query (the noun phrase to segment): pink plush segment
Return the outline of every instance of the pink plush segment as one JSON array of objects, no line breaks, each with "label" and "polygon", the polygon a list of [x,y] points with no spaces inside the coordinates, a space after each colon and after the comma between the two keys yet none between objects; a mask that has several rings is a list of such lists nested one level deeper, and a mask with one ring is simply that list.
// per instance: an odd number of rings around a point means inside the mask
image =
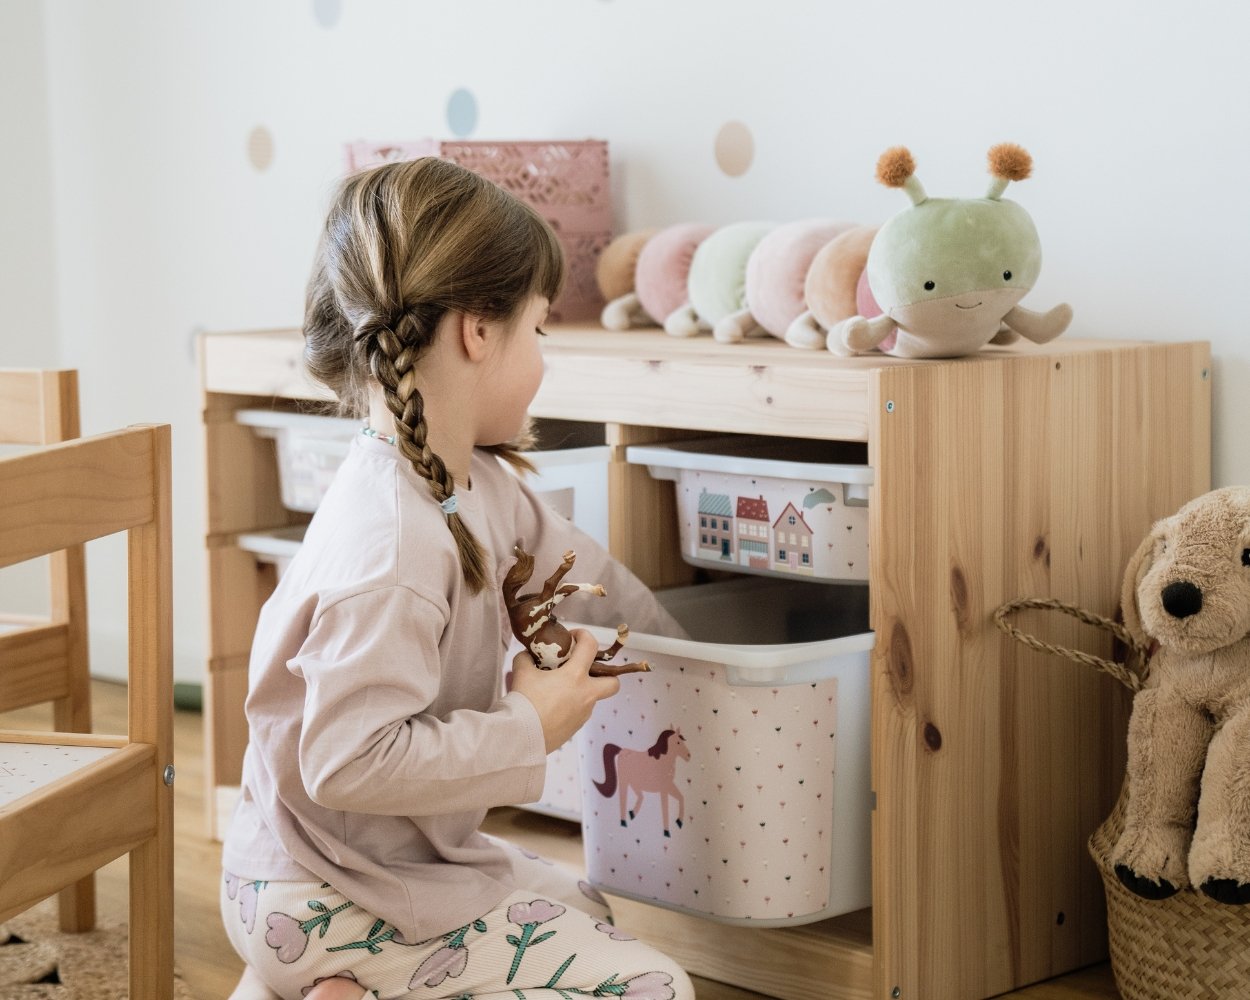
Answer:
[{"label": "pink plush segment", "polygon": [[874,297],[869,286],[866,269],[859,277],[856,289],[856,303],[859,315],[870,319],[883,314],[883,310],[879,306]]},{"label": "pink plush segment", "polygon": [[[883,314],[883,310],[879,306],[874,297],[869,286],[866,268],[859,277],[856,289],[856,304],[859,315],[870,319]],[[877,349],[883,353],[890,353],[897,342],[897,332],[892,332],[879,344]]]},{"label": "pink plush segment", "polygon": [[779,226],[762,239],[748,260],[745,279],[747,305],[758,323],[775,336],[783,339],[790,324],[806,310],[804,287],[810,263],[823,247],[841,233],[854,228],[854,224],[823,219],[803,219]]},{"label": "pink plush segment", "polygon": [[635,270],[634,290],[644,311],[659,323],[688,301],[687,279],[692,258],[699,244],[713,232],[715,227],[700,223],[680,223],[662,229],[643,245],[639,253]]}]

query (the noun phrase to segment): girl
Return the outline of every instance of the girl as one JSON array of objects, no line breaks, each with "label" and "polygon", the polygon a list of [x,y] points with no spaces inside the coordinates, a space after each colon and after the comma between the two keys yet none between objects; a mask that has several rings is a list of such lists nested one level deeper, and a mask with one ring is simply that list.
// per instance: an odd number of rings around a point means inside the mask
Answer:
[{"label": "girl", "polygon": [[242,794],[225,843],[222,909],[230,941],[249,966],[233,996],[355,1000],[360,997],[557,999],[580,995],[686,1000],[695,994],[675,962],[613,928],[603,897],[573,875],[478,832],[489,807],[535,801],[544,785],[546,755],[567,741],[620,681],[588,675],[596,642],[579,630],[571,659],[559,670],[539,671],[526,653],[514,658],[511,691],[501,697],[501,661],[509,635],[499,590],[518,543],[554,569],[567,549],[577,550],[579,574],[604,585],[615,604],[608,619],[648,630],[676,628],[644,585],[545,505],[500,460],[525,468],[518,440],[542,375],[538,328],[563,280],[563,258],[553,233],[536,212],[466,169],[433,158],[386,165],[346,179],[333,199],[308,290],[305,357],[309,371],[367,422],[307,530],[304,544],[260,614],[251,657]]}]

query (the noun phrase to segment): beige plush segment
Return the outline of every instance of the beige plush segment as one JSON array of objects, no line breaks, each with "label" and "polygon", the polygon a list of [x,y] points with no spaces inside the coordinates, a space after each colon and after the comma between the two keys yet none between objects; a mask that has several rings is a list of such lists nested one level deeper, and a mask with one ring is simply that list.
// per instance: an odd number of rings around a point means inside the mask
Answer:
[{"label": "beige plush segment", "polygon": [[856,287],[867,261],[868,252],[877,231],[877,227],[857,227],[839,235],[817,253],[808,271],[804,292],[807,305],[820,324],[827,329],[844,319],[857,315]]},{"label": "beige plush segment", "polygon": [[626,233],[614,238],[602,252],[596,265],[596,282],[605,299],[610,302],[634,290],[635,286],[635,270],[638,257],[644,245],[659,230],[652,228]]}]

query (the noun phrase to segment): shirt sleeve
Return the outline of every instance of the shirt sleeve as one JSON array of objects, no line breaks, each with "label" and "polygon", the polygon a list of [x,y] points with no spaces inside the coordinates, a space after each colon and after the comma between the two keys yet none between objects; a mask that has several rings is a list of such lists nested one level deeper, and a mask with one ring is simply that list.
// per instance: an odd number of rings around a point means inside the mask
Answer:
[{"label": "shirt sleeve", "polygon": [[468,811],[538,800],[545,780],[545,743],[539,718],[530,700],[514,692],[501,697],[485,710],[455,709],[438,718],[428,712],[440,692],[440,638],[447,622],[438,606],[408,588],[395,586],[346,597],[326,607],[314,621],[307,639],[287,667],[305,682],[304,716],[298,751],[300,774],[311,801],[329,809],[362,813],[417,816]]},{"label": "shirt sleeve", "polygon": [[535,555],[535,569],[531,583],[541,583],[561,562],[565,552],[571,549],[576,552],[576,561],[564,582],[602,584],[606,597],[578,596],[560,608],[561,619],[609,627],[624,623],[633,631],[687,639],[687,633],[660,603],[650,588],[597,542],[540,499],[526,483],[512,476],[518,488],[517,511],[517,544]]}]

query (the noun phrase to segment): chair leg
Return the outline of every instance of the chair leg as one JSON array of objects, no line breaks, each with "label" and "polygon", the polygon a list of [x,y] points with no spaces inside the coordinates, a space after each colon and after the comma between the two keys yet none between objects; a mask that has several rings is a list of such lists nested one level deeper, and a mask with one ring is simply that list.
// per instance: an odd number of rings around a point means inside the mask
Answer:
[{"label": "chair leg", "polygon": [[156,837],[130,852],[129,949],[129,1000],[173,1000],[174,908],[172,826],[167,808]]},{"label": "chair leg", "polygon": [[62,933],[84,933],[94,929],[96,922],[95,877],[94,873],[58,893],[59,926]]}]

